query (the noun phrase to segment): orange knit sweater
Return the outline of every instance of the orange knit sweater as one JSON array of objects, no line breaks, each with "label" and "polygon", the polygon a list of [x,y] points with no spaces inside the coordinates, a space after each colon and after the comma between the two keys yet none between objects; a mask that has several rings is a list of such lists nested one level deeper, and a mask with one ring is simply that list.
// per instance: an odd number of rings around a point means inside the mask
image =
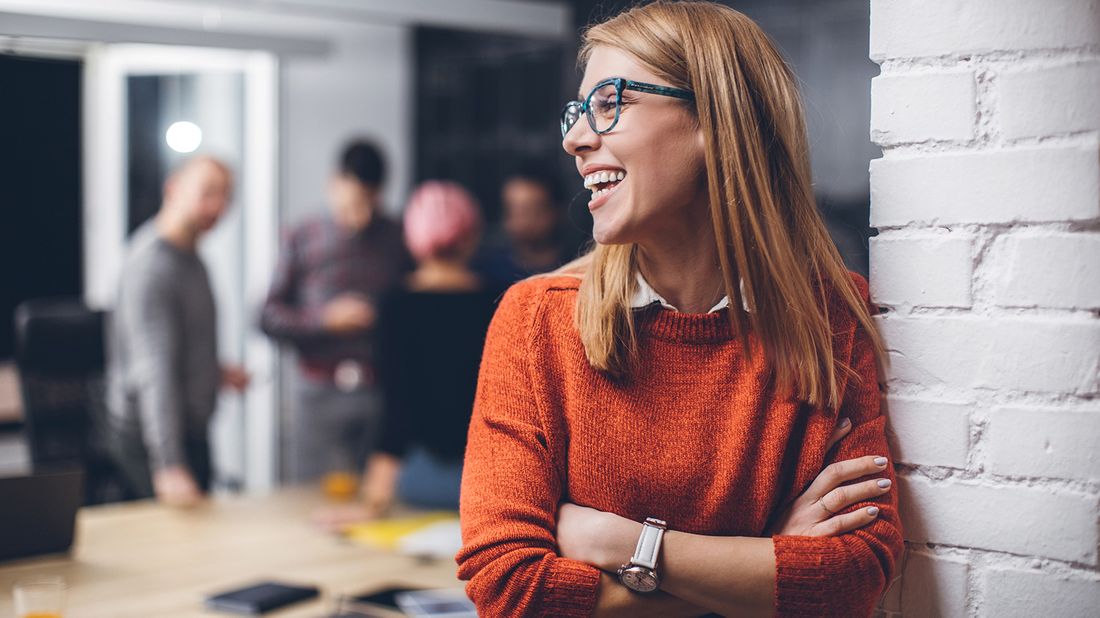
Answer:
[{"label": "orange knit sweater", "polygon": [[[840,413],[852,419],[853,429],[826,458],[825,445],[838,420],[837,410],[816,409],[776,396],[762,352],[747,358],[724,313],[688,314],[649,308],[636,314],[641,359],[628,383],[614,383],[589,367],[572,319],[578,280],[555,276],[524,281],[508,290],[488,332],[470,430],[461,493],[463,547],[457,556],[459,575],[482,616],[590,616],[595,604],[600,572],[595,567],[556,555],[555,520],[558,503],[569,501],[640,521],[649,516],[665,519],[671,529],[708,535],[760,537],[785,504],[802,493],[829,462],[867,455],[889,456],[873,354],[867,337],[849,311],[830,311],[838,360],[851,366],[860,377],[844,384]],[[874,523],[837,537],[775,536],[777,616],[868,616],[887,586],[904,545],[894,489],[874,500],[856,503],[845,512],[875,504],[882,510]],[[867,282],[853,275],[865,299]],[[892,465],[885,474],[894,480]]]}]

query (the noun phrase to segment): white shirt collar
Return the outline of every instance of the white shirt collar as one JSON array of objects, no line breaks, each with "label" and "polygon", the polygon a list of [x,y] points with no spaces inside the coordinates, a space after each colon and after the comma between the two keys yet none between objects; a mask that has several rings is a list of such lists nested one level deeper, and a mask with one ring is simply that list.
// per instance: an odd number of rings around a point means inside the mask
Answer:
[{"label": "white shirt collar", "polygon": [[[636,272],[636,287],[629,306],[633,309],[639,309],[647,307],[654,303],[658,303],[664,308],[674,311],[679,311],[678,309],[667,302],[664,298],[659,295],[645,279],[640,272]],[[706,313],[714,313],[729,306],[730,300],[727,294],[714,306]],[[748,311],[747,303],[743,301],[743,305],[746,311]],[[743,296],[743,280],[741,286]]]}]

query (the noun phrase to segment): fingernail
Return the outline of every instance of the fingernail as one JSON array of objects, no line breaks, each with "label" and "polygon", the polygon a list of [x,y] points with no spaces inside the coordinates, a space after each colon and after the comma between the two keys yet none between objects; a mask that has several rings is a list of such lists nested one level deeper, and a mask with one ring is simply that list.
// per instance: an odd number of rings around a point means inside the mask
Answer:
[{"label": "fingernail", "polygon": [[870,507],[867,509],[867,513],[871,516],[876,516],[879,512],[879,508],[877,507]]},{"label": "fingernail", "polygon": [[844,427],[846,427],[851,424],[851,422],[849,418],[846,417],[840,420],[839,426],[843,428]]},{"label": "fingernail", "polygon": [[877,485],[881,488],[886,488],[890,487],[892,483],[891,480],[887,479],[881,479],[877,481]]},{"label": "fingernail", "polygon": [[877,457],[874,459],[874,463],[879,466],[885,466],[887,463],[887,459],[884,457]]}]

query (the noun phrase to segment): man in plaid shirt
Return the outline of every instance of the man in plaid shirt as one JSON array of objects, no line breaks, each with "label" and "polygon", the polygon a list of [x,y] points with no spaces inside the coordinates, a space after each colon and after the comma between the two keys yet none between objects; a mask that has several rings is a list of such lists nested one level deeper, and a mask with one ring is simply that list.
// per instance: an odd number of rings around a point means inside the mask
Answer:
[{"label": "man in plaid shirt", "polygon": [[375,383],[374,337],[372,331],[380,298],[399,282],[412,263],[403,241],[400,225],[380,212],[380,198],[385,169],[381,154],[373,144],[354,140],[342,151],[337,172],[331,177],[328,193],[330,212],[303,222],[285,236],[270,292],[261,313],[261,329],[270,336],[296,348],[301,376],[289,443],[291,481],[310,481],[335,470],[355,473],[361,470],[372,443],[383,407]]}]

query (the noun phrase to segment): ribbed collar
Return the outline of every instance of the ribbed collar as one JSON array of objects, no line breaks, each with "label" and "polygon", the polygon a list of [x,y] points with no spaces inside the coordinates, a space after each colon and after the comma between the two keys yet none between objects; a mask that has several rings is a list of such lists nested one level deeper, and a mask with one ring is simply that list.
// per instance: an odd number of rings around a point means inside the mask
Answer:
[{"label": "ribbed collar", "polygon": [[657,304],[652,304],[647,307],[635,311],[635,327],[637,331],[661,340],[689,344],[706,344],[723,343],[734,339],[734,332],[727,313],[722,311],[700,314],[691,314],[665,310]]}]

